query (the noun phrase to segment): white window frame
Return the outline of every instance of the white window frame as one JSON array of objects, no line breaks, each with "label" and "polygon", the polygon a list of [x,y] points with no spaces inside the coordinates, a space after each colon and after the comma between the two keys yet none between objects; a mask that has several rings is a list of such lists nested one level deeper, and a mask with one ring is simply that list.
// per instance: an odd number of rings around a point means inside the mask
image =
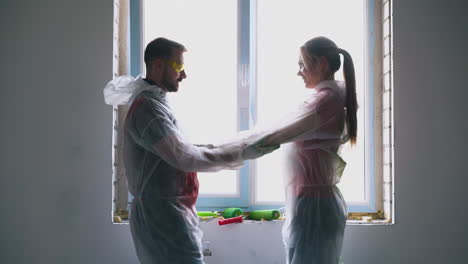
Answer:
[{"label": "white window frame", "polygon": [[[366,65],[372,65],[366,77],[369,88],[366,92],[367,100],[371,102],[371,106],[367,112],[366,122],[371,121],[374,131],[366,150],[366,162],[374,165],[366,167],[367,194],[370,198],[368,204],[348,204],[348,211],[352,213],[367,213],[383,215],[381,223],[393,223],[394,217],[393,165],[393,119],[392,32],[392,2],[388,0],[362,0],[367,2],[367,17],[372,18],[367,22],[368,28],[368,43],[367,47],[369,51]],[[255,101],[256,93],[256,62],[254,58],[256,53],[255,32],[256,28],[255,21],[248,21],[256,11],[256,0],[238,0],[240,32],[247,32],[238,36],[239,53],[238,58],[238,95],[243,95],[238,102],[238,126],[239,130],[249,129],[256,121],[256,106],[250,102]],[[128,74],[135,76],[141,73],[143,68],[142,5],[141,0],[114,0],[114,76]],[[125,106],[114,107],[113,116],[113,144],[112,153],[113,175],[113,223],[125,222],[128,213],[131,198],[128,192],[127,183],[121,153],[122,138],[120,132],[127,109]],[[222,210],[227,207],[239,207],[247,211],[252,210],[278,208],[285,204],[254,204],[254,194],[251,190],[255,189],[255,161],[245,162],[244,167],[239,170],[239,186],[240,196],[236,198],[228,197],[217,197],[200,195],[197,205],[198,210]],[[349,221],[353,223],[364,223],[361,221]]]}]

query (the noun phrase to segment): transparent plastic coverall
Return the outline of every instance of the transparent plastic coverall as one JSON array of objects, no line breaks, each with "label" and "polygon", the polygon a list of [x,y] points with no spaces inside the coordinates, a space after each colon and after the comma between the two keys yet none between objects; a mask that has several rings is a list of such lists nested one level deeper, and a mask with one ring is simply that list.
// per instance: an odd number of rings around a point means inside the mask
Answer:
[{"label": "transparent plastic coverall", "polygon": [[345,202],[339,190],[336,186],[339,181],[346,164],[338,154],[340,146],[347,141],[345,125],[345,87],[343,82],[329,80],[320,83],[310,91],[310,95],[297,109],[278,124],[268,131],[264,132],[266,136],[262,139],[266,145],[282,144],[288,142],[292,143],[285,146],[288,151],[287,161],[289,174],[285,175],[286,207],[286,219],[283,229],[283,241],[286,248],[287,263],[294,264],[339,264],[347,214]]},{"label": "transparent plastic coverall", "polygon": [[177,122],[166,100],[166,93],[160,88],[148,83],[140,77],[121,76],[114,79],[104,88],[105,103],[113,105],[131,104],[124,124],[124,158],[130,192],[134,197],[132,204],[130,219],[130,227],[138,257],[141,263],[169,263],[174,264],[203,263],[202,248],[202,232],[198,226],[198,217],[194,206],[198,195],[198,180],[194,171],[215,171],[223,169],[235,169],[241,167],[243,160],[257,158],[274,150],[278,146],[262,148],[258,143],[243,140],[224,144],[218,147],[211,147],[196,146],[185,140],[178,127]]}]

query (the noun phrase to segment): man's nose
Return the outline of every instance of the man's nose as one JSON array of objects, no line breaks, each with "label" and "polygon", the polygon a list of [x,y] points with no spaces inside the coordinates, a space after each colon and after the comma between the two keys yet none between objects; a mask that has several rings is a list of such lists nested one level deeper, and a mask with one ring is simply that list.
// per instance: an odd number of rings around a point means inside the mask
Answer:
[{"label": "man's nose", "polygon": [[180,72],[180,77],[181,79],[185,79],[187,76],[185,70],[184,70]]}]

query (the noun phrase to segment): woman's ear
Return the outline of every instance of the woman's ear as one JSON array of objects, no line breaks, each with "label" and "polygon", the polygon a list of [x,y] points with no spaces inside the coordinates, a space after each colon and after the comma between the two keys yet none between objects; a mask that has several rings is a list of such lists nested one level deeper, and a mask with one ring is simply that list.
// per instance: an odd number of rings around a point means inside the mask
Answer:
[{"label": "woman's ear", "polygon": [[320,58],[319,56],[319,60],[320,70],[321,74],[326,75],[330,70],[329,63],[326,57],[325,56],[321,56]]}]

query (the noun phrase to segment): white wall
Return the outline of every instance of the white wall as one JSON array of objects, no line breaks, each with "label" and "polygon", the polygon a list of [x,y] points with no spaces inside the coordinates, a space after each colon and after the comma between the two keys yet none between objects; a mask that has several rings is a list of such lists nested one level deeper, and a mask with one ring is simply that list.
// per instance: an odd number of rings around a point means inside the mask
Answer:
[{"label": "white wall", "polygon": [[[0,114],[2,123],[0,147],[0,194],[1,202],[0,263],[116,263],[137,263],[128,226],[112,225],[110,220],[111,200],[111,108],[103,103],[101,89],[111,77],[112,63],[112,1],[74,0],[1,0],[0,5],[0,47],[1,77]],[[465,190],[468,182],[465,164],[467,120],[465,103],[468,99],[468,50],[468,37],[466,32],[468,4],[462,0],[395,0],[394,13],[395,103],[395,180],[397,225],[384,227],[352,226],[346,230],[344,253],[346,263],[466,263],[468,259],[467,199]],[[231,226],[222,231],[213,223],[202,224],[207,239],[212,242],[214,256],[206,259],[208,263],[284,263],[278,225],[270,223]]]}]

